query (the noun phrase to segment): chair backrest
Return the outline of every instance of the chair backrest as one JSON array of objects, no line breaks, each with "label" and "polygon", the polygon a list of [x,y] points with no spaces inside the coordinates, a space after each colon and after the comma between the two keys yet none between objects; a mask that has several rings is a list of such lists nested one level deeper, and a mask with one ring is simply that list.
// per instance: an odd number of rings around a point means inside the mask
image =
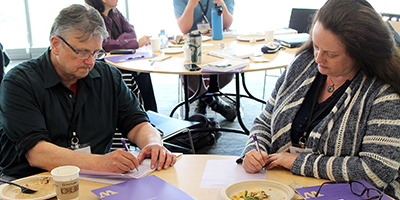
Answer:
[{"label": "chair backrest", "polygon": [[312,18],[317,9],[296,8],[295,8],[293,8],[291,12],[290,20],[289,23],[289,27],[298,31],[298,33],[308,33],[311,26],[312,20]]},{"label": "chair backrest", "polygon": [[[122,77],[124,81],[128,87],[132,92],[138,98],[140,105],[143,110],[145,110],[144,106],[144,102],[138,86],[132,73],[132,72],[124,70],[123,72],[121,69],[122,75]],[[124,149],[124,147],[122,144],[121,139],[123,139],[122,133],[121,133],[117,128],[113,138],[111,149],[111,151],[118,149]],[[126,139],[124,139],[129,149],[129,146],[132,144]]]}]

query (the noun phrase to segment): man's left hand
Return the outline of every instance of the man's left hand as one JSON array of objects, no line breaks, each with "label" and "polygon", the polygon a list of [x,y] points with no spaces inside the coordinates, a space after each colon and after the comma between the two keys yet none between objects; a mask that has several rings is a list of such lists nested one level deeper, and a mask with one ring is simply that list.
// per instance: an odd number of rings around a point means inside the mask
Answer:
[{"label": "man's left hand", "polygon": [[138,160],[140,164],[145,158],[151,158],[151,168],[154,169],[157,162],[157,170],[166,169],[167,169],[175,164],[177,160],[177,157],[164,147],[159,144],[155,143],[154,143],[146,145],[143,149],[142,148],[138,156]]}]

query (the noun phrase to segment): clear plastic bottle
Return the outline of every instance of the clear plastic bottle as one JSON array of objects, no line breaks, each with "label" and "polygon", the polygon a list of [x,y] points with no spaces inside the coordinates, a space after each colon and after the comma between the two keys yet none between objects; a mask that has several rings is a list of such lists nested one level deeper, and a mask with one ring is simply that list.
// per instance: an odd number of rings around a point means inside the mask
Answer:
[{"label": "clear plastic bottle", "polygon": [[167,48],[168,46],[168,38],[166,34],[164,29],[163,29],[161,30],[160,31],[160,35],[159,35],[161,39],[161,49]]}]

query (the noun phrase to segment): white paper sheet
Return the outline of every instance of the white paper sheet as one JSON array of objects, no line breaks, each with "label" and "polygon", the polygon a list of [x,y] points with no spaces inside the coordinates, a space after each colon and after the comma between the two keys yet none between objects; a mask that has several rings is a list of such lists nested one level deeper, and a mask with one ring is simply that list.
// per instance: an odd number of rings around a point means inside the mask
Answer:
[{"label": "white paper sheet", "polygon": [[[137,179],[146,176],[154,171],[156,169],[151,169],[150,165],[151,163],[151,159],[144,159],[140,165],[139,164],[138,170],[135,169],[123,174],[107,172],[102,172],[89,170],[85,170],[81,169],[80,174],[80,179],[86,180],[111,184],[115,184],[126,181],[132,179]],[[133,154],[137,157],[139,153],[140,152],[130,152]],[[178,157],[182,155],[182,153],[181,153],[173,153]]]},{"label": "white paper sheet", "polygon": [[266,171],[264,170],[254,174],[248,173],[243,169],[242,165],[236,163],[235,160],[208,160],[204,171],[200,186],[200,188],[223,188],[233,183],[246,180],[261,179],[266,180]]}]

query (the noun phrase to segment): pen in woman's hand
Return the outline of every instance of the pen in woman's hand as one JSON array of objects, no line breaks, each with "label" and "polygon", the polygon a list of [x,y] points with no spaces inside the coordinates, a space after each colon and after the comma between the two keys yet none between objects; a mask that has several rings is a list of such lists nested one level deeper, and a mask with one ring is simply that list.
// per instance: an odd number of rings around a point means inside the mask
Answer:
[{"label": "pen in woman's hand", "polygon": [[256,148],[257,151],[261,154],[260,148],[259,145],[258,140],[256,135],[253,135],[253,140],[255,144]]},{"label": "pen in woman's hand", "polygon": [[[123,139],[121,139],[121,142],[125,150],[129,152],[129,149],[127,145],[125,140]],[[138,172],[140,170],[136,167],[135,167]]]},{"label": "pen in woman's hand", "polygon": [[[260,150],[259,143],[256,135],[253,135],[253,140],[255,144],[256,148],[256,149],[258,152],[258,154],[259,152],[262,157],[262,154]],[[262,167],[264,168],[267,166],[265,165]]]}]

